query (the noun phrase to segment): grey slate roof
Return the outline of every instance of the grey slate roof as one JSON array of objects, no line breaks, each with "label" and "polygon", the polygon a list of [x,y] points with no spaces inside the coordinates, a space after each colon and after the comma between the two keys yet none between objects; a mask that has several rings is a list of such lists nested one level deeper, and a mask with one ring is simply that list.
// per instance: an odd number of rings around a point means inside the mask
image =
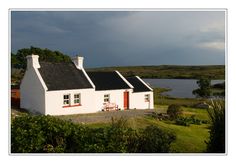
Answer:
[{"label": "grey slate roof", "polygon": [[97,91],[98,90],[107,90],[124,89],[130,89],[126,82],[124,82],[122,78],[115,72],[87,72],[87,73],[94,84]]},{"label": "grey slate roof", "polygon": [[76,89],[93,88],[87,79],[83,72],[75,67],[74,63],[70,62],[71,63],[54,63],[44,62],[40,62],[40,68],[38,69],[49,91],[56,90],[65,90]]},{"label": "grey slate roof", "polygon": [[134,87],[133,90],[135,92],[144,92],[151,91],[148,87],[141,82],[137,77],[129,77],[127,78],[126,78],[130,84]]}]

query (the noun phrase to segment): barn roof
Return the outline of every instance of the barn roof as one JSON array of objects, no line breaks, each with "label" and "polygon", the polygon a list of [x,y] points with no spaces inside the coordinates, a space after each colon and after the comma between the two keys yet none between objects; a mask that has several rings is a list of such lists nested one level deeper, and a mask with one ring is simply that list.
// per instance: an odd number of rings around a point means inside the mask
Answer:
[{"label": "barn roof", "polygon": [[40,68],[38,68],[39,71],[49,91],[56,90],[63,90],[78,89],[93,88],[86,77],[82,71],[82,70],[77,69],[73,63],[72,62],[68,63],[58,63],[44,62],[40,62]]},{"label": "barn roof", "polygon": [[115,72],[87,72],[87,73],[92,81],[96,87],[96,90],[107,90],[124,89],[130,89],[130,88],[126,82],[114,71]]},{"label": "barn roof", "polygon": [[141,80],[137,78],[139,77],[129,77],[127,78],[126,78],[130,84],[134,87],[133,90],[135,92],[144,92],[151,91],[151,89],[146,86],[142,81],[139,81]]}]

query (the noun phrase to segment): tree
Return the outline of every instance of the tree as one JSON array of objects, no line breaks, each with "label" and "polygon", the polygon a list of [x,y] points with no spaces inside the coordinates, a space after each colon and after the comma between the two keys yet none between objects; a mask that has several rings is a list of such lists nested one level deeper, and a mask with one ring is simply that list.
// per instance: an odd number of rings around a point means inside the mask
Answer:
[{"label": "tree", "polygon": [[225,105],[224,101],[212,101],[212,104],[210,104],[210,108],[208,110],[208,114],[211,122],[210,129],[210,136],[209,141],[205,142],[207,143],[207,152],[214,153],[225,153]]},{"label": "tree", "polygon": [[210,96],[211,94],[211,89],[210,91],[211,85],[211,81],[208,79],[199,79],[197,82],[197,83],[199,87],[199,88],[195,90],[194,89],[192,93],[198,97],[204,97],[206,98]]},{"label": "tree", "polygon": [[70,62],[71,60],[69,56],[62,53],[58,51],[52,51],[48,49],[43,49],[31,46],[30,48],[25,48],[18,50],[16,54],[14,55],[13,53],[11,56],[12,63],[12,67],[16,68],[20,68],[25,69],[27,65],[26,56],[33,54],[35,54],[39,55],[39,59],[40,61],[57,62]]}]

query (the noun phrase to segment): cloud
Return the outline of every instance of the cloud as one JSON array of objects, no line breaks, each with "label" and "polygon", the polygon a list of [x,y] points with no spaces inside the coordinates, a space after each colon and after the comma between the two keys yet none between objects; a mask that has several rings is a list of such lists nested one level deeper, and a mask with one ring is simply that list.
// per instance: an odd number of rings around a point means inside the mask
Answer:
[{"label": "cloud", "polygon": [[199,44],[198,46],[201,48],[206,48],[220,50],[225,50],[225,43],[223,42],[217,41],[219,42],[216,41],[214,42],[204,42]]},{"label": "cloud", "polygon": [[[136,11],[125,12],[99,11],[82,11],[46,12],[12,12],[12,51],[22,48],[28,47],[32,45],[55,50],[59,50],[67,54],[74,55],[80,53],[86,58],[85,61],[90,67],[99,66],[126,65],[144,65],[167,64],[224,64],[225,24],[225,15],[223,11]],[[213,60],[213,56],[217,56]]]}]

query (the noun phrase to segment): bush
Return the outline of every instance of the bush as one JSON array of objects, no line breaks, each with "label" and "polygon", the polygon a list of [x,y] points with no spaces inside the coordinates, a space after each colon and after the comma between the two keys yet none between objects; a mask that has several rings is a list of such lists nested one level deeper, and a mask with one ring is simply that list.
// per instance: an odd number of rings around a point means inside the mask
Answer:
[{"label": "bush", "polygon": [[179,117],[175,120],[177,125],[189,126],[190,124],[201,125],[203,122],[203,124],[207,124],[209,122],[206,120],[200,120],[195,118],[195,115],[191,115],[191,117]]},{"label": "bush", "polygon": [[224,101],[213,101],[210,108],[207,110],[211,122],[210,129],[210,138],[208,142],[206,142],[207,144],[207,151],[211,153],[225,153],[225,106]]},{"label": "bush", "polygon": [[180,117],[176,119],[175,122],[177,125],[187,126],[191,125],[190,124],[189,120],[185,117]]},{"label": "bush", "polygon": [[69,122],[63,121],[50,116],[35,116],[25,115],[27,116],[18,117],[13,120],[11,127],[11,151],[14,153],[26,153],[53,152],[57,153],[66,151],[65,150],[66,144],[67,141],[65,140],[68,136],[72,135],[72,131],[75,126],[75,125]]},{"label": "bush", "polygon": [[170,104],[167,110],[167,114],[171,117],[169,118],[172,119],[172,120],[177,118],[182,114],[183,110],[182,110],[180,105],[175,104],[171,104],[171,106]]},{"label": "bush", "polygon": [[139,145],[138,152],[143,153],[158,153],[156,152],[162,153],[166,153],[170,151],[170,146],[173,141],[176,140],[176,135],[173,133],[165,131],[155,126],[151,125],[144,129],[141,134],[141,139],[139,140],[140,144]]},{"label": "bush", "polygon": [[75,124],[71,122],[61,120],[51,116],[32,116],[28,115],[26,116],[21,116],[14,119],[11,126],[11,152],[14,153],[125,153],[156,152],[154,153],[163,152],[168,152],[170,147],[171,142],[175,140],[175,135],[169,132],[164,131],[155,126],[147,127],[146,129],[137,131],[126,126],[126,120],[122,118],[118,120],[112,120],[111,126],[100,128],[92,128],[82,125]]}]

